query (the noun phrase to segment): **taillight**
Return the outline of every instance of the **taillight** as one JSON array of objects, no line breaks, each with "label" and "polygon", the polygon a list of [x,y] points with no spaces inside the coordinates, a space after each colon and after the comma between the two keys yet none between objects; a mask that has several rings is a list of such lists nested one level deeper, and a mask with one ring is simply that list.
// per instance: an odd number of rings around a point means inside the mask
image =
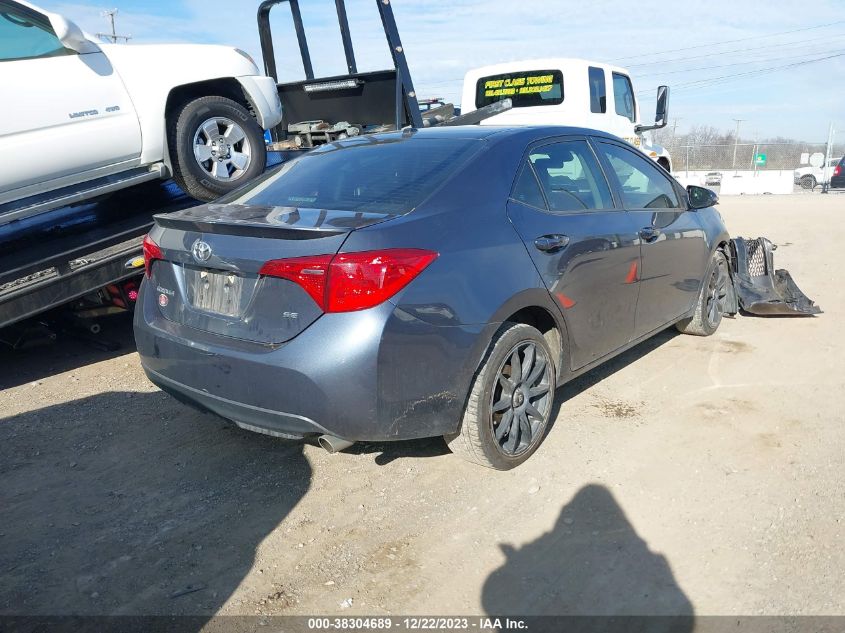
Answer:
[{"label": "taillight", "polygon": [[324,312],[344,312],[368,309],[385,301],[396,294],[418,275],[439,255],[435,252],[418,249],[389,249],[385,250],[274,260],[265,263],[261,269],[260,274],[288,279],[297,283],[303,287]]},{"label": "taillight", "polygon": [[835,177],[840,175],[841,170],[841,166],[839,165],[838,165],[834,168],[833,175]]},{"label": "taillight", "polygon": [[163,255],[159,246],[147,235],[144,237],[143,244],[143,250],[145,269],[145,273],[148,278],[151,276],[151,266],[153,261],[163,259]]},{"label": "taillight", "polygon": [[326,291],[326,283],[329,266],[333,255],[272,260],[265,263],[260,270],[260,274],[291,280],[301,285],[317,304],[325,311]]}]

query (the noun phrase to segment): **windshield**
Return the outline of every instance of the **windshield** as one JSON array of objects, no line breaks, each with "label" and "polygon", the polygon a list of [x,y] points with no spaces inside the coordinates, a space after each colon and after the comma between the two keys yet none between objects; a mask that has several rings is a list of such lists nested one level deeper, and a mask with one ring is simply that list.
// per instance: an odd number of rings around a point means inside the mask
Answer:
[{"label": "windshield", "polygon": [[408,212],[420,204],[482,146],[482,141],[471,139],[442,138],[428,139],[391,135],[391,137],[359,137],[325,145],[286,165],[269,178],[257,181],[255,186],[242,191],[235,202],[243,204],[302,207],[341,210],[379,212],[395,214]]},{"label": "windshield", "polygon": [[514,108],[544,105],[554,105],[562,103],[564,97],[562,72],[558,70],[531,70],[493,75],[481,78],[477,81],[475,105],[479,108],[505,99],[510,98]]}]

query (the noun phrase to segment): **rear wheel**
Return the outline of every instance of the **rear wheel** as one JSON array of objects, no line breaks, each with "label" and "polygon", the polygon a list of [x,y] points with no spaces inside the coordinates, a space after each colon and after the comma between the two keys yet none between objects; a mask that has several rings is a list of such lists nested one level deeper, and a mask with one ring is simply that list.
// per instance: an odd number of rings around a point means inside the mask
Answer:
[{"label": "rear wheel", "polygon": [[718,328],[725,310],[730,281],[727,258],[722,251],[717,250],[711,259],[710,265],[692,318],[683,320],[676,325],[677,329],[683,333],[701,336],[708,336],[713,334]]},{"label": "rear wheel", "polygon": [[451,450],[466,459],[484,466],[500,470],[508,470],[526,461],[538,448],[549,428],[556,378],[552,352],[546,340],[538,330],[525,324],[509,324],[498,333],[491,344],[486,357],[473,383],[459,433],[446,438]]},{"label": "rear wheel", "polygon": [[169,126],[170,146],[175,182],[191,196],[204,201],[210,201],[232,190],[263,172],[266,164],[266,153],[262,129],[244,106],[230,99],[217,96],[208,96],[189,101],[176,113],[174,123]]},{"label": "rear wheel", "polygon": [[806,175],[800,178],[799,182],[802,188],[807,189],[814,189],[817,185],[817,181],[813,175]]}]

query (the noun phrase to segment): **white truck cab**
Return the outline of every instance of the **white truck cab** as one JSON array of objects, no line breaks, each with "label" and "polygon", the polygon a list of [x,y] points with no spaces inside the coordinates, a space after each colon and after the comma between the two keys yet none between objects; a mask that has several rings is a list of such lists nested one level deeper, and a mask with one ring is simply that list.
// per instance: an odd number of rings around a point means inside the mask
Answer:
[{"label": "white truck cab", "polygon": [[574,58],[548,58],[503,63],[476,68],[467,72],[464,79],[461,106],[464,114],[507,98],[511,99],[513,105],[511,109],[482,121],[481,125],[562,125],[598,129],[615,135],[636,146],[670,172],[672,159],[664,148],[651,142],[643,133],[649,130],[664,127],[668,120],[668,88],[661,86],[658,90],[657,116],[653,125],[641,125],[640,111],[629,72],[624,68],[604,63]]},{"label": "white truck cab", "polygon": [[274,80],[263,75],[247,54],[232,47],[204,45],[137,45],[100,43],[68,19],[21,0],[0,0],[0,146],[5,160],[0,175],[0,224],[97,196],[144,181],[172,176],[191,196],[208,201],[225,193],[264,171],[266,156],[262,129],[270,129],[282,119],[281,106]]}]

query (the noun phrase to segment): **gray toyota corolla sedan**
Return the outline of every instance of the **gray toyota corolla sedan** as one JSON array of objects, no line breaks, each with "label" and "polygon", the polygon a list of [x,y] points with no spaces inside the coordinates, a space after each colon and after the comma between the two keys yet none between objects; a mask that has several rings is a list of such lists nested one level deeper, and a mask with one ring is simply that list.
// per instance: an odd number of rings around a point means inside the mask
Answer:
[{"label": "gray toyota corolla sedan", "polygon": [[555,387],[669,326],[704,336],[718,328],[729,287],[727,230],[715,209],[716,194],[698,187],[683,188],[670,175],[624,141],[593,130],[558,127],[508,128],[470,126],[413,130],[352,138],[326,145],[280,167],[219,202],[160,216],[145,242],[146,272],[135,317],[136,339],[143,366],[151,381],[176,397],[229,419],[244,428],[287,438],[314,436],[331,451],[358,441],[444,436],[454,452],[496,469],[509,469],[529,458],[550,427]]}]

